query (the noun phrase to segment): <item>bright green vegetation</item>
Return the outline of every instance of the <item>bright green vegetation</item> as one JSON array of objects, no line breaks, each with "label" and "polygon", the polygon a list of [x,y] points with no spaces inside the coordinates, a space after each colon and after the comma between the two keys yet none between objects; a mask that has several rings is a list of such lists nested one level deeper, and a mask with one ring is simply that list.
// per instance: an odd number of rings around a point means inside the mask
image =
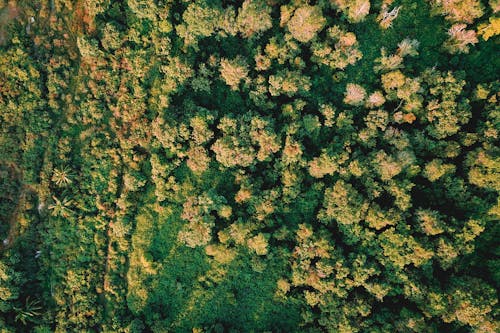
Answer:
[{"label": "bright green vegetation", "polygon": [[34,0],[0,1],[0,266],[0,332],[243,332],[498,332],[500,181],[499,0],[253,0],[237,1],[207,0]]}]

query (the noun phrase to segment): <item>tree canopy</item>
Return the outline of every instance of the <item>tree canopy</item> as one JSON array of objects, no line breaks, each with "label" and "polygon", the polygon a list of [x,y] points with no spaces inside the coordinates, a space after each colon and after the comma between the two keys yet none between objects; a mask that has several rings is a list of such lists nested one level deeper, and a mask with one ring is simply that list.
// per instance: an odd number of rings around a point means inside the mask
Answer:
[{"label": "tree canopy", "polygon": [[0,332],[194,332],[422,332],[498,332],[500,265],[498,245],[500,213],[500,98],[499,65],[500,4],[499,0],[167,0],[38,0],[0,1]]}]

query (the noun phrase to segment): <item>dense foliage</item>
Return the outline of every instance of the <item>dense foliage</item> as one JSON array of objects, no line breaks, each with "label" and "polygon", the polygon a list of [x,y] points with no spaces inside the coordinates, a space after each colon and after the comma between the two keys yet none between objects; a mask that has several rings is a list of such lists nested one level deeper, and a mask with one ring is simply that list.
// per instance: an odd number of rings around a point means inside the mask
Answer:
[{"label": "dense foliage", "polygon": [[0,332],[498,332],[500,181],[500,96],[499,65],[500,4],[499,0],[121,0],[0,0],[0,275]]}]

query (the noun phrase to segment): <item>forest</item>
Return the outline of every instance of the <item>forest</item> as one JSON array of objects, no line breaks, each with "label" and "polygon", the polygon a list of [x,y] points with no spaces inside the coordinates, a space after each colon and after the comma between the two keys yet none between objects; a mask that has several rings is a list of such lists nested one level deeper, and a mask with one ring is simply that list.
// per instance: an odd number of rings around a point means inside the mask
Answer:
[{"label": "forest", "polygon": [[393,333],[499,333],[500,240],[500,0],[0,0],[0,333],[28,332],[209,333]]}]

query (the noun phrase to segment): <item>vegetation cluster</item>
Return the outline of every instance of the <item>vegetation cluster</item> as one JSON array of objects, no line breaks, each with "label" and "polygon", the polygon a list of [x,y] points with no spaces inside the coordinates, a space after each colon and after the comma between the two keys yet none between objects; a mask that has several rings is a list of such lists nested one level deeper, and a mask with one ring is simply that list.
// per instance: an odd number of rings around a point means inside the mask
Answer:
[{"label": "vegetation cluster", "polygon": [[0,332],[218,332],[455,332],[498,333],[500,182],[499,0],[0,0]]}]

